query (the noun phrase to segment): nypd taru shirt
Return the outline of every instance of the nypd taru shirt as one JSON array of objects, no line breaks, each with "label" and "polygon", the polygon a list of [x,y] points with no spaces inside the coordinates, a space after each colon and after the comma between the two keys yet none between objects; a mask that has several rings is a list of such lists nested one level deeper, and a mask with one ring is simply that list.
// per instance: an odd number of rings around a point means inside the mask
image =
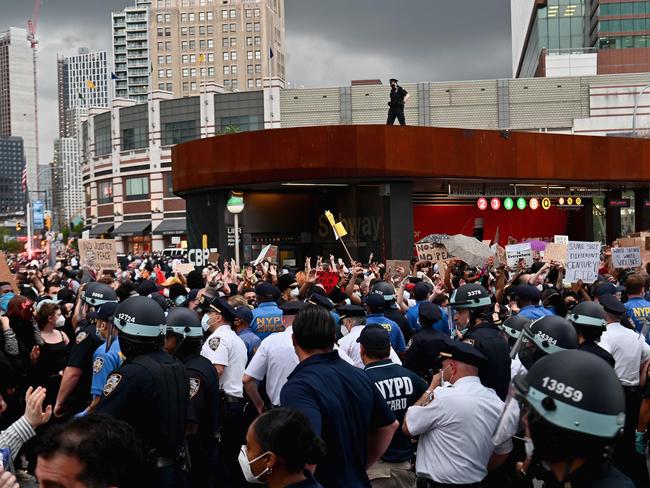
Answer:
[{"label": "nypd taru shirt", "polygon": [[397,463],[410,460],[414,452],[413,445],[410,439],[403,433],[401,428],[407,409],[419,399],[427,388],[426,382],[416,374],[408,369],[393,363],[389,358],[369,364],[364,368],[367,374],[378,389],[399,422],[400,426],[395,433],[389,447],[382,457],[385,462]]},{"label": "nypd taru shirt", "polygon": [[[623,304],[627,310],[629,318],[631,319],[637,332],[641,332],[646,323],[650,322],[650,301],[648,301],[642,297],[633,297]],[[646,334],[645,340],[650,344],[649,334]]]},{"label": "nypd taru shirt", "polygon": [[385,328],[389,334],[391,345],[397,353],[401,353],[406,350],[406,346],[403,333],[397,324],[383,315],[384,314],[371,314],[367,316],[366,325],[377,324]]},{"label": "nypd taru shirt", "polygon": [[252,332],[254,332],[262,341],[271,334],[278,332],[283,332],[285,328],[283,321],[283,311],[279,308],[275,302],[264,302],[259,304],[257,308],[252,311],[253,316],[253,320],[250,326]]}]

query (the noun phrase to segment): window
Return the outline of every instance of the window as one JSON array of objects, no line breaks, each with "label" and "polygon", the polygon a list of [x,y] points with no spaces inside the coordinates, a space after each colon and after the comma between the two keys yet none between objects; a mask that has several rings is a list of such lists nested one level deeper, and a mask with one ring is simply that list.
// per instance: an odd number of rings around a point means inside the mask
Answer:
[{"label": "window", "polygon": [[246,23],[246,32],[252,32],[252,23]]},{"label": "window", "polygon": [[143,200],[148,198],[149,194],[149,184],[148,177],[134,177],[125,179],[125,188],[126,200]]},{"label": "window", "polygon": [[257,8],[255,9],[254,10],[254,16],[256,17],[260,17],[260,10],[261,9]]},{"label": "window", "polygon": [[188,44],[190,50],[194,50],[196,47],[196,42],[194,40],[190,40]]},{"label": "window", "polygon": [[255,59],[257,60],[261,60],[261,51],[257,50],[256,52],[255,50]]},{"label": "window", "polygon": [[206,42],[205,39],[201,39],[199,42],[199,48],[202,50],[204,50],[206,46]]},{"label": "window", "polygon": [[237,65],[231,65],[231,74],[233,75],[237,75]]},{"label": "window", "polygon": [[165,62],[165,56],[158,56],[158,64],[164,64]]},{"label": "window", "polygon": [[208,67],[208,76],[213,77],[215,74],[215,68],[213,67]]},{"label": "window", "polygon": [[256,32],[260,32],[261,30],[261,26],[259,22],[255,22],[254,25],[254,31]]},{"label": "window", "polygon": [[[167,146],[177,144],[198,138],[199,137],[198,124],[198,120],[185,120],[187,121],[182,121],[167,123],[164,124],[162,134],[162,145]],[[192,91],[196,91],[196,83],[192,82],[190,86]]]},{"label": "window", "polygon": [[214,47],[214,40],[212,39],[207,39],[207,48],[209,49],[213,49]]},{"label": "window", "polygon": [[202,25],[203,26],[199,26],[199,35],[204,36],[206,33],[206,26]]},{"label": "window", "polygon": [[252,75],[253,73],[253,65],[248,65],[247,68],[247,73],[248,75]]},{"label": "window", "polygon": [[252,46],[253,44],[253,38],[251,37],[246,37],[246,45],[248,46]]},{"label": "window", "polygon": [[260,36],[256,36],[255,39],[255,45],[261,45],[261,38]]},{"label": "window", "polygon": [[196,91],[197,89],[197,83],[195,82],[191,82],[191,89],[192,91]]},{"label": "window", "polygon": [[230,73],[230,67],[228,66],[223,66],[223,74],[225,75],[229,75]]},{"label": "window", "polygon": [[158,89],[160,90],[164,90],[165,88],[165,83],[158,83]]},{"label": "window", "polygon": [[183,82],[183,91],[185,92],[189,91],[189,83],[187,82]]},{"label": "window", "polygon": [[167,83],[166,86],[166,90],[172,92],[173,90],[173,84],[171,83]]},{"label": "window", "polygon": [[188,21],[190,22],[194,22],[195,20],[195,14],[193,13],[188,13]]},{"label": "window", "polygon": [[213,27],[212,25],[208,25],[207,28],[207,33],[208,35],[212,35],[213,33]]},{"label": "window", "polygon": [[222,18],[223,20],[227,20],[228,18],[228,11],[226,10],[222,10],[221,12]]},{"label": "window", "polygon": [[158,42],[157,45],[158,51],[163,51],[164,49],[164,43],[162,42]]},{"label": "window", "polygon": [[[122,150],[131,150],[145,148],[148,146],[148,130],[146,126],[142,126],[140,127],[128,128],[122,129]],[[165,84],[161,83],[158,89],[165,90]]]},{"label": "window", "polygon": [[208,53],[207,56],[207,61],[210,62],[214,62],[214,53]]},{"label": "window", "polygon": [[257,88],[261,88],[262,86],[262,80],[260,79],[256,79],[256,86]]},{"label": "window", "polygon": [[187,64],[189,61],[189,56],[187,54],[183,54],[182,57],[182,62],[183,64]]},{"label": "window", "polygon": [[247,60],[253,60],[253,53],[252,51],[248,51],[247,54]]},{"label": "window", "polygon": [[167,69],[166,72],[166,77],[169,78],[173,77],[173,70],[171,69]]},{"label": "window", "polygon": [[171,55],[167,55],[166,58],[166,63],[168,64],[172,64],[172,57]]},{"label": "window", "polygon": [[197,73],[197,69],[195,68],[191,68],[190,71],[190,76],[192,77],[196,77]]},{"label": "window", "polygon": [[182,41],[181,44],[181,49],[183,50],[187,50],[188,48],[188,41]]},{"label": "window", "polygon": [[165,22],[167,23],[171,22],[171,14],[167,13],[165,15]]},{"label": "window", "polygon": [[185,13],[181,13],[181,22],[186,22],[187,20],[187,14]]},{"label": "window", "polygon": [[157,35],[158,37],[162,37],[164,34],[164,29],[162,28],[157,28]]},{"label": "window", "polygon": [[247,9],[245,12],[246,19],[247,18],[251,18],[252,16],[252,11],[251,9]]},{"label": "window", "polygon": [[206,69],[205,67],[201,67],[200,70],[200,75],[201,77],[205,77],[206,73]]},{"label": "window", "polygon": [[229,53],[227,52],[223,52],[223,59],[224,61],[228,61],[229,59]]},{"label": "window", "polygon": [[203,21],[207,20],[205,18],[205,12],[200,12],[199,15],[199,21]]},{"label": "window", "polygon": [[182,76],[185,77],[189,77],[189,68],[183,68],[182,71]]},{"label": "window", "polygon": [[157,22],[159,23],[163,22],[164,16],[163,14],[158,14],[157,17]]},{"label": "window", "polygon": [[171,172],[169,172],[165,174],[165,189],[164,196],[167,197],[172,197],[174,196],[173,191],[173,180],[172,176],[173,176]]},{"label": "window", "polygon": [[223,24],[222,27],[222,32],[224,33],[228,33],[229,31],[229,24]]},{"label": "window", "polygon": [[224,85],[226,88],[230,88],[231,86],[231,81],[229,80],[224,80]]},{"label": "window", "polygon": [[253,88],[254,84],[254,80],[252,79],[248,79],[247,82],[247,87],[249,88]]},{"label": "window", "polygon": [[169,27],[165,27],[165,37],[171,37],[171,28]]},{"label": "window", "polygon": [[165,41],[165,50],[169,51],[170,49],[171,51],[171,41]]},{"label": "window", "polygon": [[232,24],[231,22],[230,27],[230,32],[236,32],[236,24]]},{"label": "window", "polygon": [[256,64],[258,65],[255,65],[255,73],[257,74],[261,74],[262,72],[262,66],[260,64]]},{"label": "window", "polygon": [[231,81],[231,85],[232,89],[237,89],[238,87],[238,80],[236,79],[232,79]]},{"label": "window", "polygon": [[159,69],[158,72],[158,77],[160,78],[164,78],[165,76],[165,70],[163,69]]},{"label": "window", "polygon": [[207,21],[213,21],[213,12],[210,11],[206,13],[206,17]]},{"label": "window", "polygon": [[102,181],[98,182],[97,193],[98,191],[98,204],[102,204],[111,203],[113,194],[112,193],[112,183],[111,179],[106,181]]},{"label": "window", "polygon": [[230,56],[232,61],[236,61],[237,59],[237,52],[235,51],[231,51]]},{"label": "window", "polygon": [[189,27],[188,33],[189,31],[189,36],[194,36],[195,34],[195,27]]},{"label": "window", "polygon": [[230,43],[231,47],[236,47],[237,45],[237,38],[233,37],[231,38],[230,39]]}]

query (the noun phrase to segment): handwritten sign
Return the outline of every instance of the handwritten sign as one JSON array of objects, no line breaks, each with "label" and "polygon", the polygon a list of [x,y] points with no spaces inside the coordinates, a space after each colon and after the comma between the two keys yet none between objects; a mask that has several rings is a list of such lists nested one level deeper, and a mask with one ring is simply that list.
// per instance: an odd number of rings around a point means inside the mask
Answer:
[{"label": "handwritten sign", "polygon": [[416,248],[418,259],[428,261],[435,262],[443,260],[449,259],[449,254],[447,250],[444,246],[437,245],[429,243],[416,243]]},{"label": "handwritten sign", "polygon": [[100,239],[79,239],[78,241],[81,267],[86,266],[92,269],[106,268],[113,269],[117,266],[117,256],[116,243],[114,240]]},{"label": "handwritten sign", "polygon": [[15,280],[15,275],[11,271],[8,265],[5,253],[0,252],[0,281],[9,282],[13,290],[14,294],[20,293]]},{"label": "handwritten sign", "polygon": [[516,268],[520,260],[523,259],[527,266],[531,266],[533,263],[533,255],[532,248],[530,243],[522,243],[518,244],[512,244],[505,247],[507,263],[510,268]]},{"label": "handwritten sign", "polygon": [[567,255],[567,260],[565,282],[574,283],[580,280],[584,283],[592,283],[597,279],[600,262],[600,242],[569,241]]},{"label": "handwritten sign", "polygon": [[491,249],[494,253],[496,257],[496,264],[499,266],[503,266],[503,267],[507,266],[507,258],[505,249],[501,246],[497,244],[492,244]]},{"label": "handwritten sign", "polygon": [[554,238],[554,243],[557,244],[568,244],[569,240],[568,236],[566,235],[555,235]]},{"label": "handwritten sign", "polygon": [[544,261],[547,263],[555,262],[565,264],[567,260],[568,244],[558,243],[548,243],[544,252]]},{"label": "handwritten sign", "polygon": [[278,246],[274,246],[269,244],[263,248],[258,256],[251,264],[254,266],[256,266],[266,260],[271,263],[277,263],[278,251]]},{"label": "handwritten sign", "polygon": [[316,281],[323,286],[325,290],[328,295],[332,292],[337,285],[339,281],[339,273],[332,271],[317,271],[316,277]]},{"label": "handwritten sign", "polygon": [[641,258],[641,251],[639,247],[620,247],[616,248],[612,248],[612,263],[615,268],[633,268],[640,267],[642,263]]},{"label": "handwritten sign", "polygon": [[403,267],[405,272],[407,276],[410,271],[410,261],[406,260],[386,260],[386,270],[390,269],[394,275],[399,267]]},{"label": "handwritten sign", "polygon": [[177,262],[173,268],[173,272],[176,273],[183,275],[186,275],[192,271],[195,270],[195,266],[193,264],[189,263],[185,263]]}]

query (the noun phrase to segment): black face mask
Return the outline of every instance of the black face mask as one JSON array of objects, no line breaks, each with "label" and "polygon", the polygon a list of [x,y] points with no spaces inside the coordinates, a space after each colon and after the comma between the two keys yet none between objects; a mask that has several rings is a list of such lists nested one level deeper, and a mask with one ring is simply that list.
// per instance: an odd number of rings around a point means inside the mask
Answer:
[{"label": "black face mask", "polygon": [[255,298],[252,298],[247,300],[248,305],[252,307],[256,307],[257,306],[257,302]]}]

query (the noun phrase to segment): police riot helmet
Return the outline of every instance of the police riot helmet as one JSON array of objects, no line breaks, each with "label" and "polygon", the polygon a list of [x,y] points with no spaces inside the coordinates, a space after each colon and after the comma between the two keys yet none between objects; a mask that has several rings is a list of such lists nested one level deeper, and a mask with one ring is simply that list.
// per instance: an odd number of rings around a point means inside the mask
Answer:
[{"label": "police riot helmet", "polygon": [[529,429],[534,446],[535,457],[546,462],[570,461],[577,458],[596,459],[606,454],[622,432],[625,424],[625,397],[623,389],[613,369],[604,361],[592,353],[577,351],[559,351],[551,357],[543,357],[531,367],[528,373],[516,376],[513,382],[518,397],[523,403]]},{"label": "police riot helmet", "polygon": [[114,315],[114,323],[121,335],[124,335],[142,339],[154,339],[160,336],[164,330],[165,322],[165,316],[163,311],[157,303],[149,298],[141,296],[133,296],[120,303]]},{"label": "police riot helmet", "polygon": [[517,340],[525,327],[529,327],[532,322],[529,318],[522,316],[518,315],[514,315],[507,318],[503,323],[501,327],[506,334],[511,339]]},{"label": "police riot helmet", "polygon": [[540,318],[532,322],[529,327],[524,327],[522,334],[521,348],[518,351],[519,357],[523,365],[528,369],[539,359],[544,356],[566,350],[576,349],[578,345],[577,333],[571,323],[561,317],[553,315],[548,315]]},{"label": "police riot helmet", "polygon": [[385,281],[379,281],[372,286],[371,293],[375,293],[383,295],[386,304],[393,303],[396,299],[396,294],[394,286],[390,283]]},{"label": "police riot helmet", "polygon": [[492,303],[491,298],[488,292],[483,286],[475,284],[465,284],[456,289],[452,294],[449,301],[450,307],[456,309],[473,309],[487,307],[491,306]]},{"label": "police riot helmet", "polygon": [[108,285],[101,283],[94,282],[89,284],[85,287],[83,298],[85,302],[92,306],[97,307],[103,304],[111,302],[118,302],[115,290]]},{"label": "police riot helmet", "polygon": [[183,307],[174,307],[169,310],[166,317],[166,327],[167,333],[171,332],[188,338],[203,338],[203,332],[198,314],[194,311]]},{"label": "police riot helmet", "polygon": [[567,314],[566,318],[576,326],[591,327],[605,330],[606,326],[605,314],[602,307],[599,303],[591,301],[586,301],[578,304]]}]

